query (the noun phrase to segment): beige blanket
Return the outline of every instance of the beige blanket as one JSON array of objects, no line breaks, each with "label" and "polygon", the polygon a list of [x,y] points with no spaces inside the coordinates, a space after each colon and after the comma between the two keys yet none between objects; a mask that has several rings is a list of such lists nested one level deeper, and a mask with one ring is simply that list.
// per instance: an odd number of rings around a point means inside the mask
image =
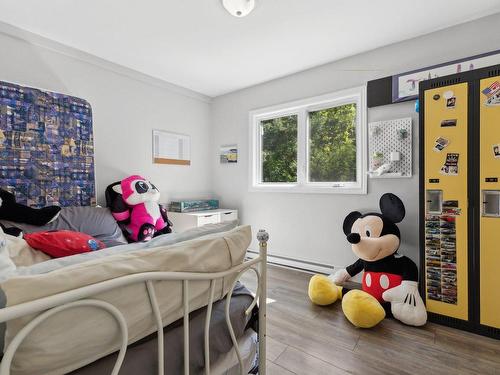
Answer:
[{"label": "beige blanket", "polygon": [[[226,270],[242,263],[251,239],[250,226],[242,226],[230,231],[211,235],[198,239],[163,247],[141,250],[131,253],[112,256],[71,266],[45,274],[12,278],[0,284],[10,306],[107,280],[136,273],[156,271],[215,272]],[[105,312],[92,307],[65,310],[50,318],[32,332],[17,351],[11,369],[13,375],[62,374],[73,370],[119,349],[120,337],[115,320]],[[130,344],[156,331],[149,299],[144,282],[123,287],[91,297],[113,304],[120,310],[127,321]],[[162,281],[154,283],[164,326],[182,317],[182,282]],[[190,282],[189,290],[191,311],[206,305],[208,301],[209,281]],[[19,330],[34,317],[28,316],[8,322],[5,340],[7,345]],[[223,298],[237,275],[216,282],[216,298]]]}]

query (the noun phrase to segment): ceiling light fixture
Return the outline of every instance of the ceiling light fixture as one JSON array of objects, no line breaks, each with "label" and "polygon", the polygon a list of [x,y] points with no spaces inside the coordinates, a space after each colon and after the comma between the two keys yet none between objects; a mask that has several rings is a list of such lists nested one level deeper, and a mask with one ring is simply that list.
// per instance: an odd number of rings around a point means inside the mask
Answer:
[{"label": "ceiling light fixture", "polygon": [[225,9],[232,15],[239,18],[244,17],[251,13],[255,6],[255,0],[222,0],[222,3]]}]

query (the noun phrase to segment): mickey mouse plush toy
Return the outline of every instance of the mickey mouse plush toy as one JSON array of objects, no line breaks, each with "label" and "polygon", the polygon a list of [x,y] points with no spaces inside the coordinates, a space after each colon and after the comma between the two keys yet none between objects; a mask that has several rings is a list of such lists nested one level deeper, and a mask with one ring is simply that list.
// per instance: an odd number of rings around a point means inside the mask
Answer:
[{"label": "mickey mouse plush toy", "polygon": [[[358,327],[370,328],[376,325],[388,315],[393,317],[408,325],[419,326],[426,324],[427,316],[425,307],[418,291],[418,269],[414,262],[406,256],[395,255],[400,245],[400,232],[396,224],[402,221],[405,215],[405,209],[401,200],[395,194],[385,193],[380,200],[381,214],[377,213],[360,214],[357,210],[348,214],[343,223],[343,230],[354,253],[359,259],[354,263],[330,276],[316,275],[311,278],[309,286],[309,296],[313,303],[320,305],[329,305],[341,297],[343,311],[349,321]],[[364,271],[362,279],[362,290],[349,290],[342,287],[343,283],[362,271]]]}]

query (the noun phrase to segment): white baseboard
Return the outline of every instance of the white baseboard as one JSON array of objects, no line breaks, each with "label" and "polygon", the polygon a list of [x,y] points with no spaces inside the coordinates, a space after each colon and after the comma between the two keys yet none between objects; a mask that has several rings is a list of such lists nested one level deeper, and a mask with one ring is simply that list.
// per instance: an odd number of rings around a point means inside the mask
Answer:
[{"label": "white baseboard", "polygon": [[[339,268],[332,265],[316,263],[317,262],[310,262],[303,260],[299,260],[291,258],[279,256],[275,256],[268,254],[268,263],[283,266],[294,268],[313,273],[329,274],[333,273],[334,268]],[[248,249],[247,254],[248,257],[251,258],[258,256],[258,251],[250,249]]]}]

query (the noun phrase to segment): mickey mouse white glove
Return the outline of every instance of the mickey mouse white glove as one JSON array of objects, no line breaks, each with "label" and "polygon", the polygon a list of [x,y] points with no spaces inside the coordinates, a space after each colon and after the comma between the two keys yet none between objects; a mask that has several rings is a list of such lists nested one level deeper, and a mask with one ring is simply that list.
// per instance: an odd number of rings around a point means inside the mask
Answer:
[{"label": "mickey mouse white glove", "polygon": [[343,285],[343,283],[351,278],[350,274],[345,270],[347,269],[341,269],[337,271],[334,274],[329,276],[329,280],[330,279],[337,285]]},{"label": "mickey mouse white glove", "polygon": [[389,289],[382,294],[382,298],[386,301],[391,303],[391,310],[394,317],[405,324],[415,326],[421,326],[425,324],[427,320],[427,312],[418,290],[418,283],[414,281],[404,280],[399,286]]}]

